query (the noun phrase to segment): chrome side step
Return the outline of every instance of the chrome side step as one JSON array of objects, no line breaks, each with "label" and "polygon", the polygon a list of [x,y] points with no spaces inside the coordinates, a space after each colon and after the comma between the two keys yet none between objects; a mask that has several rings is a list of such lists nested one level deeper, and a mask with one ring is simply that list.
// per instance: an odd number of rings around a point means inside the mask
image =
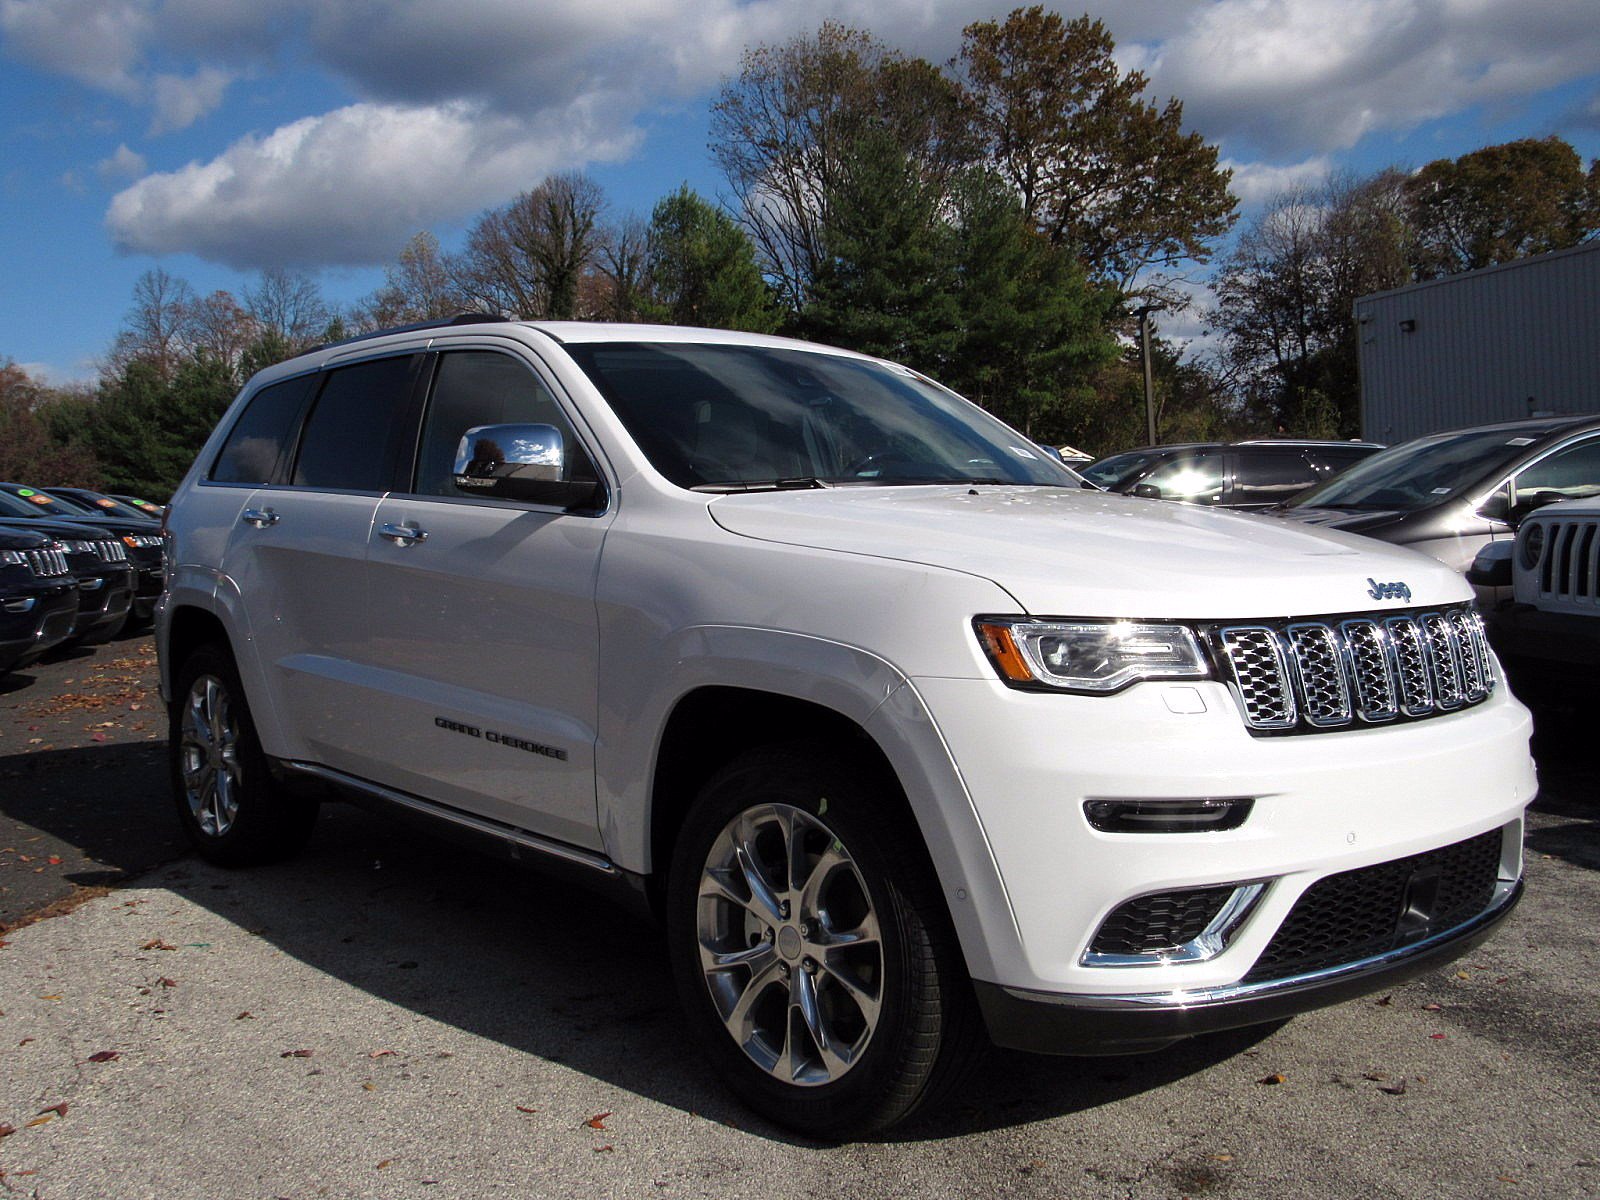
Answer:
[{"label": "chrome side step", "polygon": [[618,879],[624,873],[606,857],[497,821],[468,813],[368,781],[322,765],[291,760],[278,763],[282,769],[319,780],[428,817],[448,822],[464,829],[534,853],[588,869],[602,875]]}]

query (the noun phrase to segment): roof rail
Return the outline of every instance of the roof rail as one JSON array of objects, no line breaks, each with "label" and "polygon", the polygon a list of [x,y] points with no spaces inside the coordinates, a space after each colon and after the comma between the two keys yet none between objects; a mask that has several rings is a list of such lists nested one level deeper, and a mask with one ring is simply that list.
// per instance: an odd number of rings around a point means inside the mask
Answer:
[{"label": "roof rail", "polygon": [[513,319],[501,315],[467,312],[461,312],[450,317],[433,319],[397,326],[380,329],[317,345],[304,353],[311,353],[393,334],[405,333],[434,328],[442,328],[470,324],[507,322]]}]

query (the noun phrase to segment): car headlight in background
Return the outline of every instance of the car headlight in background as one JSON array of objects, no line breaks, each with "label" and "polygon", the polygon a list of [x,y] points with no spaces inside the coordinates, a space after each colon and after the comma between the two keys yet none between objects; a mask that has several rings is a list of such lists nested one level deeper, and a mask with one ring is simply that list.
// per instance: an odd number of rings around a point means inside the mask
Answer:
[{"label": "car headlight in background", "polygon": [[1141,680],[1210,678],[1212,671],[1193,631],[1183,625],[1129,621],[1043,620],[1008,617],[980,617],[973,624],[989,658],[1005,681],[1016,687],[1103,694],[1113,693]]},{"label": "car headlight in background", "polygon": [[1544,524],[1535,522],[1526,526],[1521,535],[1519,553],[1522,567],[1527,570],[1533,570],[1539,563],[1544,546],[1546,533]]},{"label": "car headlight in background", "polygon": [[23,552],[12,550],[0,550],[0,566],[19,566],[30,565]]},{"label": "car headlight in background", "polygon": [[129,548],[138,549],[158,547],[163,545],[163,537],[159,534],[143,534],[141,535],[125,535],[120,539]]}]

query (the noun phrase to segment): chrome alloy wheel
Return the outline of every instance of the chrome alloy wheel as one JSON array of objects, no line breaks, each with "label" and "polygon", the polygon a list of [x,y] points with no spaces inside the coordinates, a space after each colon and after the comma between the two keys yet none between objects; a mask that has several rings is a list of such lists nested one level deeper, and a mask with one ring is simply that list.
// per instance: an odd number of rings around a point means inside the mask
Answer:
[{"label": "chrome alloy wheel", "polygon": [[754,1063],[782,1082],[808,1087],[839,1080],[861,1057],[878,1024],[883,998],[884,961],[879,922],[860,870],[836,835],[814,815],[790,805],[770,804],[748,808],[727,825],[712,845],[699,882],[697,920],[700,964],[709,993],[729,1034]]},{"label": "chrome alloy wheel", "polygon": [[180,762],[185,799],[200,831],[210,837],[221,837],[231,830],[238,815],[241,772],[238,755],[239,729],[225,684],[213,674],[196,677],[184,702],[181,721]]}]

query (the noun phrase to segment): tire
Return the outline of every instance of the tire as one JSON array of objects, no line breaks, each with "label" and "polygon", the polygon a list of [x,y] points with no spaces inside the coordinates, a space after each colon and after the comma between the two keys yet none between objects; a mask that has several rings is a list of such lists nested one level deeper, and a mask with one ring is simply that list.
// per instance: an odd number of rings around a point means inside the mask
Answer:
[{"label": "tire", "polygon": [[287,858],[302,849],[312,830],[318,810],[316,801],[293,795],[275,783],[260,745],[233,658],[223,645],[212,643],[198,648],[184,661],[177,674],[169,716],[169,765],[179,819],[199,855],[224,867],[254,865]]},{"label": "tire", "polygon": [[937,1099],[963,1075],[983,1037],[972,988],[931,868],[895,782],[855,760],[838,761],[836,747],[799,743],[747,752],[714,776],[695,799],[676,843],[666,896],[666,927],[675,981],[694,1036],[718,1073],[748,1106],[775,1122],[817,1138],[854,1138],[882,1131]]}]

